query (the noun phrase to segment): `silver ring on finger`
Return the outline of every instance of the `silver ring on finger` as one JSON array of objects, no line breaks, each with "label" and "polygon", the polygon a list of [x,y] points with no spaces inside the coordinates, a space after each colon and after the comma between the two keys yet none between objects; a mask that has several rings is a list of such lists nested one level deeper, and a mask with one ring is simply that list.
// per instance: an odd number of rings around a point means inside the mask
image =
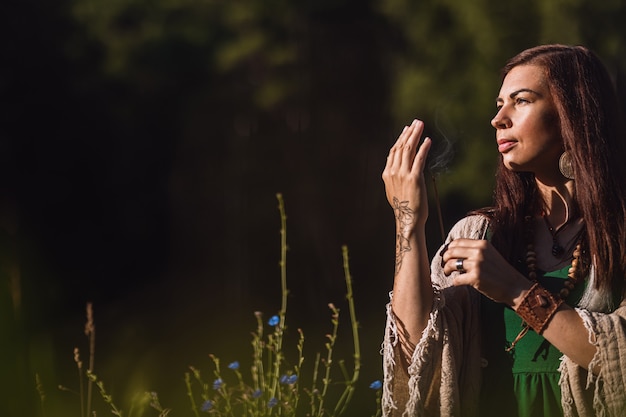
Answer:
[{"label": "silver ring on finger", "polygon": [[466,271],[463,264],[465,259],[459,258],[457,259],[456,260],[455,265],[458,272],[462,274],[466,272]]}]

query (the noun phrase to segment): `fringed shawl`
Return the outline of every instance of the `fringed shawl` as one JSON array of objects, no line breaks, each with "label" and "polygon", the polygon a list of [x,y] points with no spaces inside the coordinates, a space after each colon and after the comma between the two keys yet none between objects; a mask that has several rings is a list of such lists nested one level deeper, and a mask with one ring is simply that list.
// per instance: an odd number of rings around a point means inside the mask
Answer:
[{"label": "fringed shawl", "polygon": [[[450,278],[444,275],[441,266],[441,257],[436,255],[431,265],[434,300],[428,323],[411,357],[403,360],[399,344],[397,322],[389,303],[387,307],[387,323],[382,347],[384,374],[382,407],[384,416],[449,416],[470,417],[478,415],[480,392],[482,381],[482,367],[487,365],[481,355],[480,293],[468,286],[453,287]],[[622,303],[616,311],[610,312],[611,295],[594,290],[592,270],[586,291],[577,309],[589,333],[589,339],[598,349],[588,369],[599,366],[599,373],[595,376],[563,355],[559,370],[563,409],[565,417],[626,417],[626,302]],[[446,242],[458,238],[485,239],[489,221],[481,215],[465,217],[452,228]],[[409,362],[408,367],[401,365]]]}]

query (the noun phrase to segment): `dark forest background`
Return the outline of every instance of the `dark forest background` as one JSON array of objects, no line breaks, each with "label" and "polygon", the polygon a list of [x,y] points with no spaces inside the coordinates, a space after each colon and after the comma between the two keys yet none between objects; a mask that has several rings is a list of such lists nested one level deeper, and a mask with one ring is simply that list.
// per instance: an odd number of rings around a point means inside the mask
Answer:
[{"label": "dark forest background", "polygon": [[[208,353],[243,362],[251,355],[249,332],[255,328],[254,310],[272,316],[280,309],[279,250],[279,218],[275,193],[284,194],[288,218],[288,278],[290,290],[287,325],[304,328],[310,352],[318,351],[330,326],[329,301],[347,313],[340,245],[349,246],[363,350],[363,370],[352,415],[368,415],[375,405],[367,384],[382,377],[379,351],[393,270],[394,238],[393,220],[380,177],[388,150],[403,127],[416,116],[424,120],[435,144],[430,170],[436,177],[446,230],[468,210],[490,204],[496,153],[490,120],[500,83],[499,69],[506,60],[526,47],[553,42],[588,45],[598,53],[610,69],[623,98],[626,66],[626,9],[622,0],[508,0],[392,0],[77,0],[23,1],[4,3],[0,17],[0,282],[1,369],[0,416],[39,416],[34,374],[38,373],[46,391],[47,415],[80,415],[77,397],[56,389],[59,384],[75,388],[77,380],[72,351],[77,345],[86,355],[85,304],[93,301],[97,333],[96,372],[122,404],[131,400],[130,393],[147,389],[159,392],[163,405],[174,408],[173,415],[188,415],[183,377],[188,365],[209,368]],[[434,198],[429,223],[431,252],[441,243]],[[337,355],[351,359],[349,328]]]}]

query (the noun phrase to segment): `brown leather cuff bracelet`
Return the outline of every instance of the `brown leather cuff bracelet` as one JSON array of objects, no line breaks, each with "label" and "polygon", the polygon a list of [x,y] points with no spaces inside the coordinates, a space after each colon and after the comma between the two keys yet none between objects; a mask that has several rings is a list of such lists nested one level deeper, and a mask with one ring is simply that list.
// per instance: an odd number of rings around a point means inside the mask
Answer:
[{"label": "brown leather cuff bracelet", "polygon": [[515,312],[538,334],[542,334],[548,323],[564,300],[555,296],[536,282],[522,300]]}]

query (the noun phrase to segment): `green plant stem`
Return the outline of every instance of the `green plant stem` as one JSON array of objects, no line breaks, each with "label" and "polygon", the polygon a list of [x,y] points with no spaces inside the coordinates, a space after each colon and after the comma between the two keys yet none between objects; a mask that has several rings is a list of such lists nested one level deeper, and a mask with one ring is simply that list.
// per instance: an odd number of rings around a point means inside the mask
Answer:
[{"label": "green plant stem", "polygon": [[39,397],[41,409],[41,417],[45,417],[46,413],[45,412],[45,393],[40,377],[38,373],[35,374],[35,379],[36,389]]},{"label": "green plant stem", "polygon": [[382,400],[382,389],[378,389],[376,395],[376,412],[374,416],[372,417],[381,417],[382,413],[382,408],[381,404]]},{"label": "green plant stem", "polygon": [[319,369],[321,359],[321,355],[318,351],[314,362],[312,382],[312,386],[310,394],[311,398],[310,404],[311,406],[311,416],[315,415],[315,411],[316,407],[315,401],[319,398],[319,392],[317,389],[317,384]]},{"label": "green plant stem", "polygon": [[[304,333],[302,329],[298,329],[299,335],[300,335],[297,347],[299,353],[298,360],[297,364],[295,368],[295,373],[300,379],[301,373],[301,368],[304,361],[304,344],[305,338]],[[294,416],[298,405],[299,399],[299,395],[296,394],[294,401],[293,408]]]},{"label": "green plant stem", "polygon": [[185,382],[187,390],[187,394],[190,399],[191,404],[191,408],[194,413],[196,417],[199,417],[198,408],[195,402],[195,401],[191,384],[191,376],[189,372],[185,372]]},{"label": "green plant stem", "polygon": [[[231,397],[226,387],[226,383],[222,377],[219,358],[211,354],[210,357],[213,360],[215,368],[214,374],[215,378],[222,381],[221,385],[217,391],[220,396],[224,399],[225,411],[226,415],[232,416],[232,408]],[[208,385],[204,384],[206,387],[207,393],[206,400],[208,400]],[[199,376],[199,370],[197,375]]]},{"label": "green plant stem", "polygon": [[278,193],[277,198],[279,205],[279,210],[281,222],[281,230],[280,228],[281,241],[280,245],[281,249],[280,265],[281,287],[282,292],[280,324],[283,328],[287,307],[288,290],[287,285],[287,272],[286,268],[287,260],[287,219],[284,202],[282,194]]},{"label": "green plant stem", "polygon": [[279,263],[281,280],[281,309],[279,313],[279,322],[275,330],[274,351],[275,357],[273,360],[273,369],[272,385],[270,389],[270,396],[274,396],[280,400],[280,390],[277,389],[280,376],[280,367],[282,360],[282,344],[285,327],[285,323],[287,307],[288,294],[287,281],[287,270],[286,266],[287,262],[287,225],[286,221],[287,219],[284,202],[282,194],[278,193],[276,196],[280,215],[281,223],[280,233],[281,239],[280,245],[281,255]]},{"label": "green plant stem", "polygon": [[256,390],[265,388],[265,380],[263,362],[263,338],[264,330],[263,326],[262,315],[260,312],[256,312],[255,315],[257,319],[257,332],[253,334],[253,341],[252,343],[254,351],[253,359],[254,361],[252,376],[253,380],[254,388]]},{"label": "green plant stem", "polygon": [[[85,328],[85,333],[89,340],[89,359],[88,372],[93,373],[95,365],[95,326],[93,318],[93,307],[92,303],[87,303],[86,308],[86,312],[87,320]],[[87,391],[87,412],[86,417],[91,413],[91,409],[93,393],[93,381],[89,380],[88,382]]]},{"label": "green plant stem", "polygon": [[329,307],[332,311],[332,322],[333,326],[332,333],[326,336],[329,340],[326,344],[327,356],[324,362],[325,370],[325,374],[322,382],[323,386],[320,398],[317,415],[322,416],[324,412],[324,401],[331,381],[330,374],[333,358],[333,350],[337,335],[339,323],[339,310],[333,304],[329,304]]},{"label": "green plant stem", "polygon": [[[79,393],[81,413],[81,417],[87,417],[89,411],[85,412],[85,407],[84,388],[83,375],[82,362],[80,359],[79,349],[76,346],[74,349],[74,360],[76,364],[77,368],[79,383]],[[91,382],[89,379],[89,385]]]},{"label": "green plant stem", "polygon": [[352,397],[354,391],[354,387],[359,377],[361,360],[359,334],[358,331],[358,323],[356,319],[356,313],[352,285],[352,279],[349,266],[349,254],[347,246],[343,245],[342,249],[344,273],[347,289],[346,300],[347,298],[349,309],[352,329],[354,348],[354,372],[351,380],[347,382],[346,389],[340,398],[335,409],[339,416],[344,412],[345,412],[348,404]]},{"label": "green plant stem", "polygon": [[112,399],[112,396],[107,393],[104,387],[104,383],[98,380],[97,376],[88,370],[87,373],[89,380],[96,384],[104,401],[108,404],[111,409],[111,412],[119,417],[123,416],[122,412],[115,404]]}]

